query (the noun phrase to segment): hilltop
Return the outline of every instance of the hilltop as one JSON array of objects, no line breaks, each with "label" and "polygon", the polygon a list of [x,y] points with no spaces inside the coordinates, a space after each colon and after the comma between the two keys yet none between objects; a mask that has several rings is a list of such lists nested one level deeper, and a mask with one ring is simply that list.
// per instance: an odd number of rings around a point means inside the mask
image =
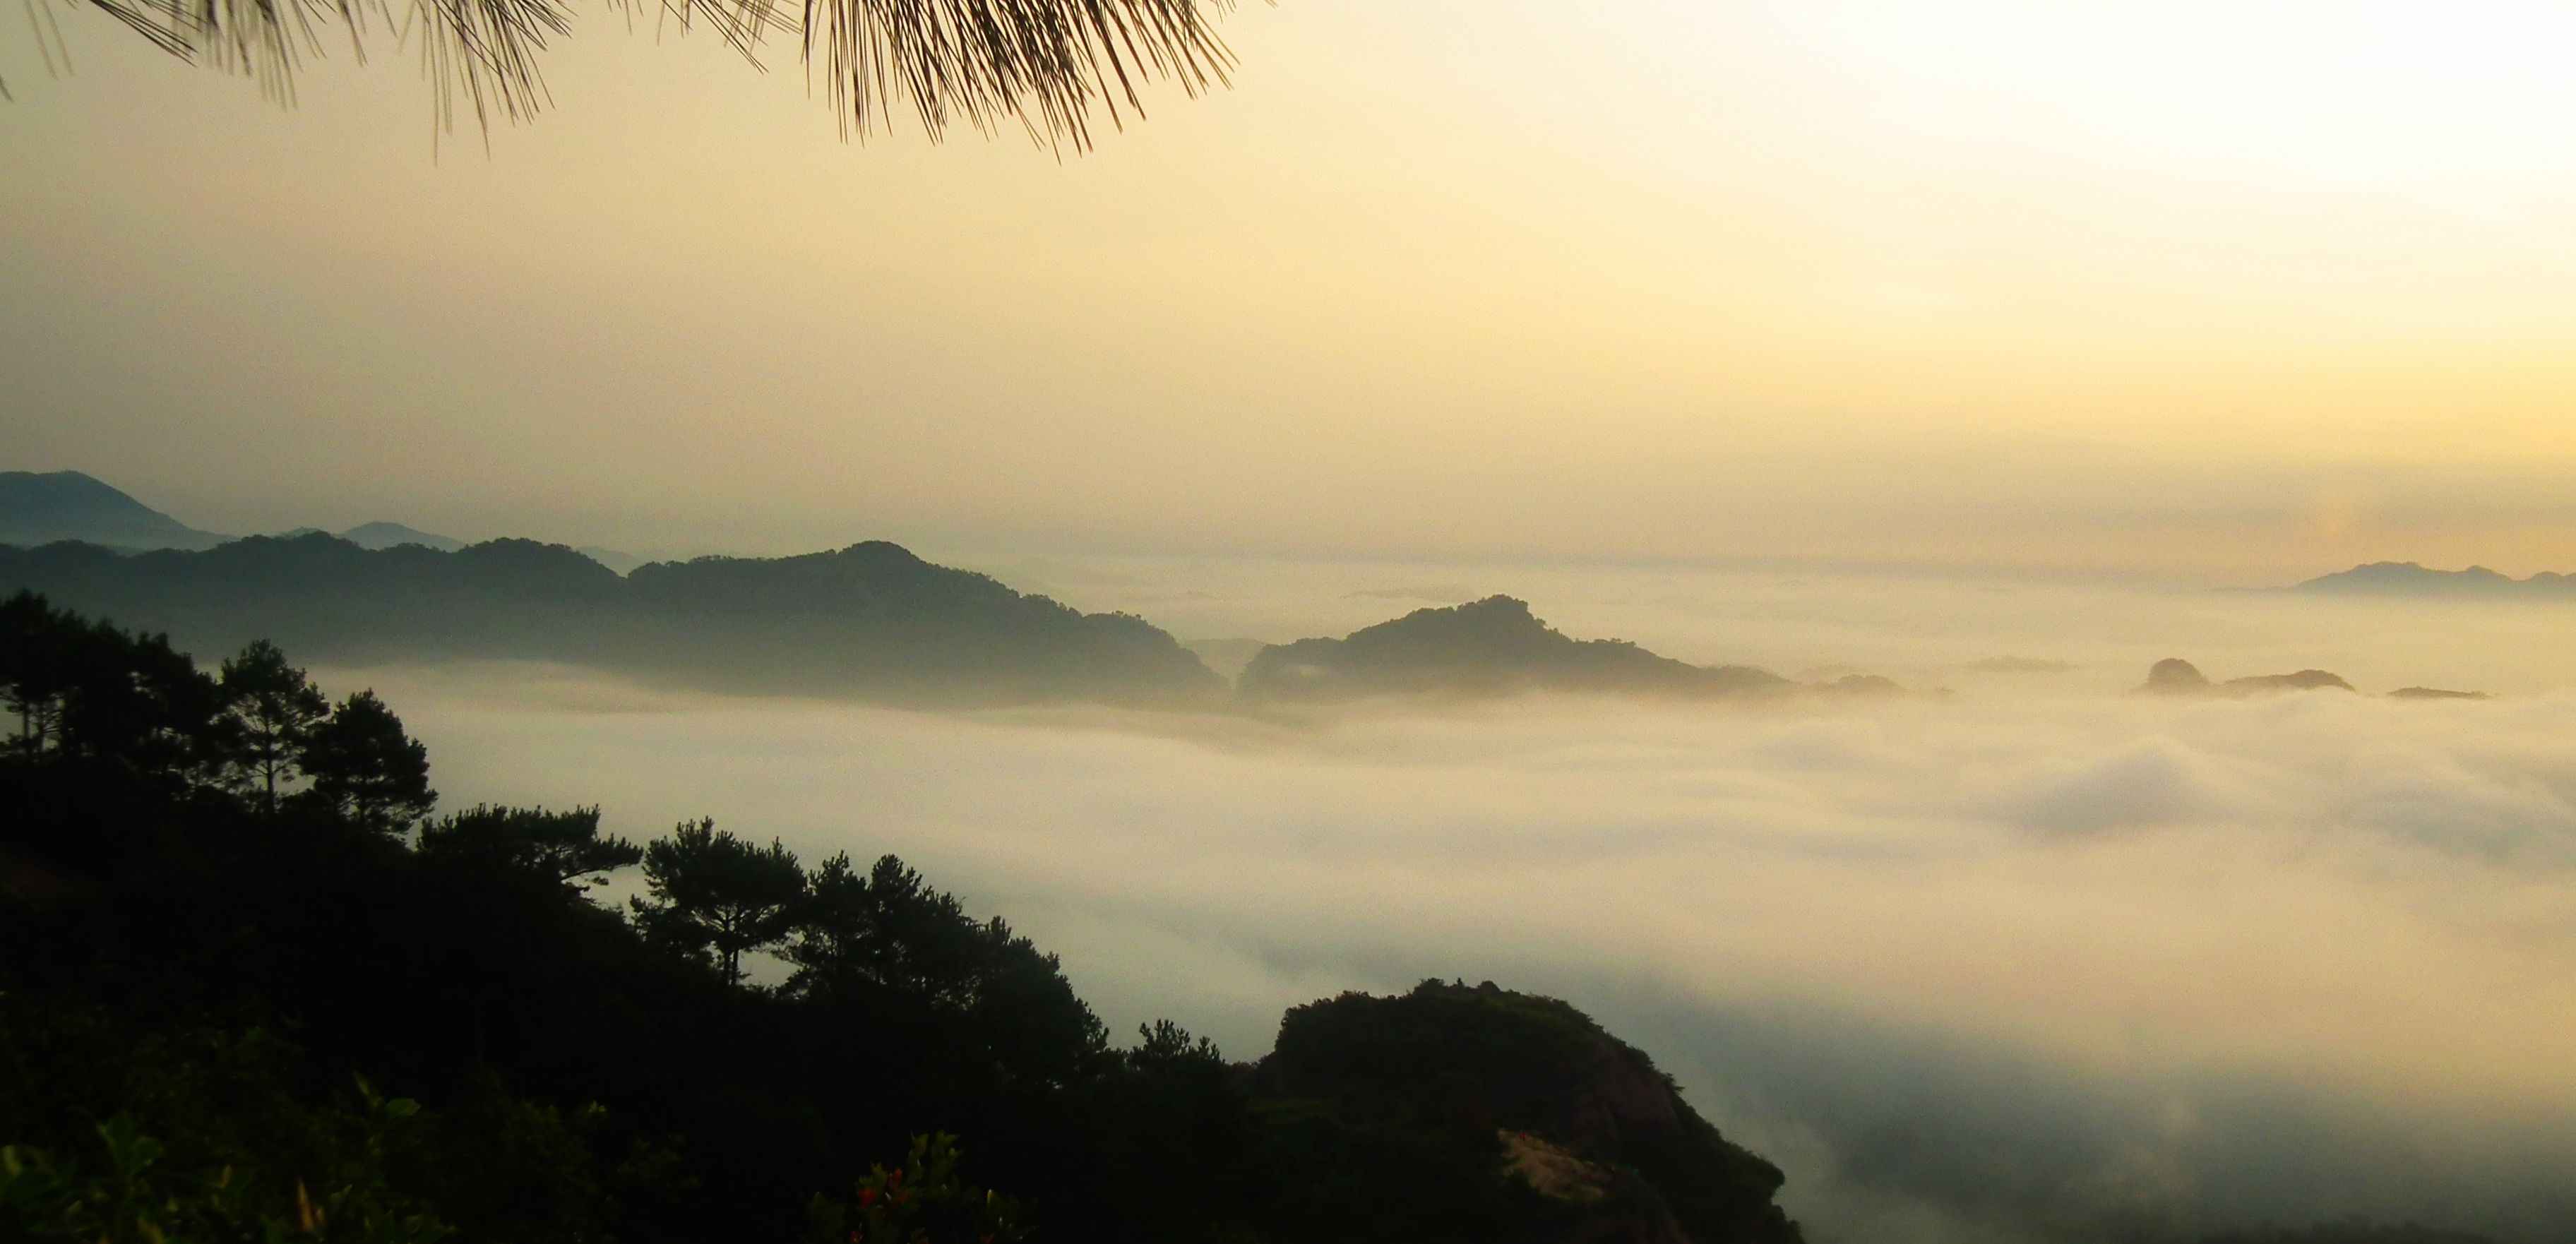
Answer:
[{"label": "hilltop", "polygon": [[730,690],[825,695],[924,705],[1008,704],[1068,699],[1122,702],[1188,702],[1220,695],[1224,683],[1170,636],[1133,615],[1082,613],[1041,595],[1024,595],[986,576],[934,565],[886,541],[788,558],[710,558],[643,565],[625,577],[574,549],[526,540],[496,540],[445,551],[412,542],[371,550],[346,539],[315,533],[288,538],[252,537],[200,551],[165,550],[123,555],[89,543],[0,549],[0,593],[29,588],[70,607],[168,634],[189,652],[222,654],[264,637],[332,663],[459,658],[543,660],[610,669],[649,680]]},{"label": "hilltop", "polygon": [[[1396,1178],[1417,1184],[1414,1197],[1441,1206],[1451,1230],[1432,1220],[1418,1237],[1633,1242],[1637,1244],[1792,1244],[1802,1236],[1773,1200],[1784,1179],[1778,1167],[1729,1141],[1687,1104],[1649,1058],[1564,1001],[1499,988],[1425,981],[1403,996],[1351,993],[1292,1009],[1283,1019],[1274,1050],[1255,1067],[1255,1083],[1267,1097],[1325,1104],[1340,1121],[1394,1134],[1415,1131],[1413,1169]],[[1485,1205],[1494,1220],[1473,1231],[1462,1220]],[[1539,1194],[1512,1205],[1513,1184]]]},{"label": "hilltop", "polygon": [[467,542],[443,535],[424,531],[397,522],[377,521],[363,524],[338,533],[340,538],[368,549],[381,549],[410,544],[451,552],[466,547]]},{"label": "hilltop", "polygon": [[[2328,690],[2357,693],[2357,688],[2340,676],[2325,670],[2311,668],[2290,673],[2235,677],[2219,683],[2210,679],[2192,662],[2179,658],[2168,658],[2155,662],[2137,693],[2159,695],[2241,697],[2282,692]],[[2404,700],[2483,700],[2491,698],[2487,693],[2414,686],[2388,691],[2388,698]]]},{"label": "hilltop", "polygon": [[2576,576],[2544,571],[2518,580],[2482,565],[2454,571],[2436,570],[2411,562],[2376,562],[2305,581],[2288,590],[2312,594],[2576,598]]},{"label": "hilltop", "polygon": [[[1535,617],[1526,601],[1500,595],[1461,605],[1422,609],[1338,638],[1311,638],[1264,648],[1255,654],[1236,683],[1241,696],[1274,700],[1328,701],[1383,695],[1491,696],[1540,691],[1711,698],[1786,693],[1803,685],[1753,666],[1695,666],[1617,639],[1576,640]],[[1855,676],[1827,686],[1847,690],[1883,690],[1886,680]]]},{"label": "hilltop", "polygon": [[2179,658],[2167,658],[2157,662],[2150,668],[2146,681],[2137,691],[2151,694],[2244,696],[2272,692],[2332,689],[2350,692],[2356,690],[2346,680],[2330,672],[2318,669],[2307,669],[2285,674],[2244,676],[2215,683],[2190,661]]},{"label": "hilltop", "polygon": [[38,472],[0,472],[0,544],[37,545],[73,539],[114,549],[205,549],[231,538],[195,529],[86,474],[76,471]]}]

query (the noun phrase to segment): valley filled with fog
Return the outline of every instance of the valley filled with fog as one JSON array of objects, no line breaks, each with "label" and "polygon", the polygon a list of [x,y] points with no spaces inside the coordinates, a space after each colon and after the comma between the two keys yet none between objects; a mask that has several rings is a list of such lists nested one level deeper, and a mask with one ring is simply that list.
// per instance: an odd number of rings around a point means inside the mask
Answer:
[{"label": "valley filled with fog", "polygon": [[683,0],[649,16],[567,0],[294,4],[28,0],[0,42],[0,848],[0,1244],[231,1240],[460,1244],[2576,1244],[2576,72],[2576,4],[1185,0]]},{"label": "valley filled with fog", "polygon": [[[1222,664],[1242,643],[1338,634],[1418,608],[1508,591],[1571,636],[1626,638],[1685,661],[1750,663],[1791,675],[1886,674],[1917,695],[1679,704],[1581,697],[1206,713],[1052,707],[926,714],[814,699],[684,695],[551,664],[472,663],[317,669],[324,685],[381,690],[434,754],[442,805],[604,803],[609,828],[641,838],[697,815],[812,859],[891,852],[1039,941],[1117,1032],[1169,1016],[1245,1059],[1265,1052],[1282,1008],[1347,989],[1389,991],[1433,975],[1561,995],[1652,1054],[1727,1133],[1788,1170],[1783,1201],[1819,1241],[2048,1239],[2339,1217],[2414,1218],[2525,1241],[2576,1231],[2576,1091],[2566,1056],[2576,1009],[2576,667],[2564,606],[2326,598],[2079,581],[1748,569],[948,557],[1086,610],[1137,612]],[[2152,660],[2185,656],[2217,679],[2322,667],[2360,688],[2242,698],[2133,696]],[[2483,701],[2386,699],[2412,685],[2491,693]]]}]

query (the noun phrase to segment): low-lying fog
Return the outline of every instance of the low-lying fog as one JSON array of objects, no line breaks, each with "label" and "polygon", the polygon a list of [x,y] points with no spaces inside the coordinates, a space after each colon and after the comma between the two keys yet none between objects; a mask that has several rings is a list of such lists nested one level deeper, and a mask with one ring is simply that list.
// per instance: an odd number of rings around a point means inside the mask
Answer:
[{"label": "low-lying fog", "polygon": [[[551,668],[317,670],[334,691],[374,684],[430,745],[444,802],[603,803],[617,832],[648,837],[691,815],[819,857],[893,852],[1047,946],[1115,1030],[1168,1015],[1246,1059],[1264,1053],[1282,1008],[1344,989],[1396,990],[1431,975],[1564,995],[1655,1056],[1726,1131],[1789,1170],[1785,1200],[1818,1241],[2153,1239],[2162,1231],[2367,1214],[2540,1241],[2576,1236],[2576,720],[2574,608],[2436,606],[1896,577],[1505,570],[1098,563],[995,569],[1089,609],[1131,608],[1189,640],[1334,634],[1426,604],[1508,591],[1575,636],[1619,635],[1689,660],[1865,668],[1957,696],[1768,706],[1647,707],[1564,699],[1422,714],[1375,707],[1305,723],[1060,710],[943,716],[801,701],[674,698]],[[2417,683],[2505,693],[2492,701],[2409,702],[2323,691],[2241,701],[2120,695],[2164,655],[2192,657],[2215,678],[2323,666],[2374,692]]]},{"label": "low-lying fog", "polygon": [[[2186,656],[2215,678],[2317,667],[2333,670],[2368,692],[2420,685],[2511,693],[2576,685],[2575,610],[2560,604],[2325,597],[2270,591],[2143,587],[2115,580],[1622,565],[1482,564],[1211,559],[958,557],[925,552],[934,559],[983,571],[1025,591],[1045,592],[1089,611],[1122,610],[1143,616],[1189,643],[1236,638],[1280,642],[1313,635],[1337,635],[1420,608],[1503,593],[1529,600],[1538,616],[1577,638],[1626,638],[1665,655],[1702,664],[1750,663],[1789,675],[1851,667],[1922,686],[2115,691],[2134,687],[2157,658]],[[2034,667],[1991,669],[1999,657],[2076,667],[2051,680]]]}]

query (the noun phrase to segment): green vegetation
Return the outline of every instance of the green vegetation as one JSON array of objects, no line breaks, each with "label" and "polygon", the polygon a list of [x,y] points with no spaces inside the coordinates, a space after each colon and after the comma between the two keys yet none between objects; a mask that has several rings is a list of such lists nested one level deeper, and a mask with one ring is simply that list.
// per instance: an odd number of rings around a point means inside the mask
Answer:
[{"label": "green vegetation", "polygon": [[[371,693],[329,702],[277,648],[253,644],[211,677],[164,640],[88,621],[24,594],[0,603],[0,696],[17,725],[0,749],[0,1237],[35,1241],[718,1242],[1170,1241],[1687,1240],[1716,1244],[1798,1238],[1771,1202],[1779,1172],[1719,1139],[1638,1055],[1559,1002],[1431,982],[1401,998],[1346,997],[1293,1012],[1270,1059],[1242,1066],[1168,1021],[1119,1050],[1052,958],[998,919],[979,919],[897,859],[802,861],[698,819],[642,846],[602,834],[599,811],[477,807],[433,818],[426,752]],[[1614,1189],[1612,1197],[1557,1196],[1506,1170],[1505,1129],[1542,1134],[1548,1153]],[[604,877],[639,864],[644,893],[621,911],[589,897]]]}]

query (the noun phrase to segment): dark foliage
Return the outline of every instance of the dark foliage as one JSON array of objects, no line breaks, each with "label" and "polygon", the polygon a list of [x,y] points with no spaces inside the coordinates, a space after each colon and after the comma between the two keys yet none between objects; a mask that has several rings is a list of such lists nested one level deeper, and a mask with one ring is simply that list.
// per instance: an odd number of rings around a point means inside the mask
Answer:
[{"label": "dark foliage", "polygon": [[[1147,80],[1168,78],[1193,95],[1223,81],[1232,60],[1212,29],[1212,15],[1226,0],[954,0],[932,5],[890,0],[661,0],[654,16],[683,32],[703,23],[753,63],[781,36],[823,83],[846,136],[889,124],[888,112],[907,105],[933,137],[959,122],[985,132],[1015,120],[1034,137],[1086,148],[1095,111],[1117,125],[1143,109],[1138,87]],[[253,78],[266,96],[289,103],[301,65],[324,54],[326,30],[364,59],[367,37],[381,29],[399,43],[416,47],[442,132],[466,114],[486,130],[495,119],[526,120],[548,101],[539,65],[549,43],[573,31],[573,10],[555,0],[85,0],[156,47],[186,61]],[[45,65],[72,55],[49,8],[30,5],[27,15]],[[630,19],[642,3],[617,0]]]},{"label": "dark foliage", "polygon": [[242,786],[257,785],[264,810],[276,811],[281,782],[292,782],[315,730],[331,713],[329,700],[300,669],[292,667],[276,645],[260,639],[221,664],[220,681],[235,734],[231,768]]},{"label": "dark foliage", "polygon": [[298,764],[312,780],[308,798],[369,832],[392,835],[408,832],[435,807],[436,793],[428,786],[429,766],[426,746],[404,734],[402,723],[370,689],[350,696],[308,732]]},{"label": "dark foliage", "polygon": [[729,983],[742,980],[741,957],[745,952],[775,947],[793,931],[806,895],[805,877],[794,854],[774,839],[767,849],[757,848],[727,832],[717,831],[711,818],[679,825],[671,837],[654,842],[644,849],[643,864],[652,898],[630,901],[639,926],[652,941],[713,962]]},{"label": "dark foliage", "polygon": [[607,873],[642,862],[644,850],[625,839],[600,834],[600,809],[595,806],[561,812],[482,805],[424,825],[418,844],[422,856],[502,873],[545,878],[574,889],[605,884]]},{"label": "dark foliage", "polygon": [[[999,919],[979,919],[891,856],[862,872],[842,855],[808,871],[782,846],[755,847],[701,819],[643,848],[599,833],[599,812],[478,807],[425,823],[426,764],[382,703],[356,695],[312,729],[274,806],[246,773],[234,699],[164,642],[95,625],[24,596],[0,605],[0,687],[21,724],[0,757],[0,1137],[0,1227],[11,1239],[484,1240],[529,1244],[773,1241],[894,1224],[1065,1241],[1589,1240],[1794,1240],[1767,1201],[1777,1173],[1718,1139],[1638,1056],[1561,1004],[1488,990],[1341,999],[1292,1013],[1269,1062],[1247,1069],[1167,1022],[1121,1052],[1049,957]],[[1630,1168],[1615,1202],[1575,1205],[1505,1174],[1502,1128],[1518,1125]],[[590,900],[588,880],[641,861],[652,894],[635,921]],[[772,947],[790,973],[776,987],[744,983],[743,960]],[[1605,1140],[1578,1121],[1604,1092],[1619,1130]],[[328,734],[336,721],[367,742],[355,769]],[[303,680],[277,653],[272,686]]]},{"label": "dark foliage", "polygon": [[[1293,1009],[1284,1019],[1276,1049],[1259,1067],[1266,1086],[1286,1101],[1304,1103],[1310,1127],[1323,1117],[1374,1143],[1403,1143],[1414,1148],[1398,1169],[1447,1180],[1456,1190],[1447,1198],[1471,1202],[1477,1174],[1500,1161],[1499,1133],[1538,1134],[1609,1173],[1612,1204],[1650,1223],[1669,1217],[1691,1240],[1790,1241],[1798,1233],[1771,1201],[1783,1178],[1776,1167],[1728,1142],[1684,1103],[1643,1053],[1618,1041],[1566,1002],[1498,989],[1426,981],[1408,994],[1392,998],[1354,994]],[[1530,1217],[1529,1207],[1488,1196],[1481,1205],[1495,1220],[1478,1231],[1482,1238],[1524,1238],[1508,1224]],[[1368,1203],[1383,1198],[1366,1184],[1393,1176],[1363,1168],[1331,1172],[1339,1189]]]}]

